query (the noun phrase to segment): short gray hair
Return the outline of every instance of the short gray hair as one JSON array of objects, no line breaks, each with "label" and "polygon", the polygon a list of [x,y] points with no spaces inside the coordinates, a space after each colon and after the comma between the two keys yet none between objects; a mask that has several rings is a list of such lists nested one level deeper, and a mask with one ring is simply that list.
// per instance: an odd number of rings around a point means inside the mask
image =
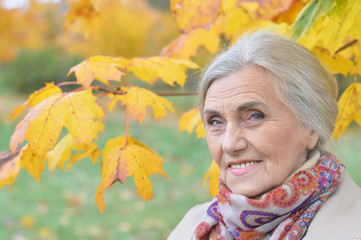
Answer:
[{"label": "short gray hair", "polygon": [[299,122],[320,135],[319,139],[314,149],[324,152],[326,143],[332,139],[332,133],[338,113],[337,101],[336,100],[338,91],[336,79],[325,69],[314,55],[309,50],[297,43],[285,37],[262,30],[252,33],[248,33],[244,35],[235,42],[233,46],[227,48],[214,59],[202,72],[198,91],[200,104],[200,111],[203,119],[204,100],[209,87],[215,80],[232,74],[245,68],[252,65],[256,65],[265,69],[270,75],[270,79],[275,87],[277,93],[280,97],[296,116]]}]

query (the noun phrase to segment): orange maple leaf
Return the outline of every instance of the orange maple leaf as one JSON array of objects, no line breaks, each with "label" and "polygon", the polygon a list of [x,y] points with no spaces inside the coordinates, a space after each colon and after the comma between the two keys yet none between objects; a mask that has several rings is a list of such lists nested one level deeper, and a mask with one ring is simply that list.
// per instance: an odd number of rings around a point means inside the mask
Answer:
[{"label": "orange maple leaf", "polygon": [[218,187],[219,177],[220,173],[218,165],[216,164],[214,160],[213,160],[206,174],[203,179],[203,187],[205,190],[207,181],[208,179],[209,194],[213,197],[215,197],[218,191]]},{"label": "orange maple leaf", "polygon": [[187,33],[197,28],[209,28],[219,15],[221,7],[221,0],[209,0],[205,1],[191,0],[171,0],[170,2],[171,6],[170,7],[172,12],[176,17],[176,21],[178,29],[182,32]]},{"label": "orange maple leaf", "polygon": [[97,135],[98,131],[102,130],[103,125],[101,121],[104,117],[103,110],[95,103],[95,98],[89,91],[81,91],[83,92],[66,93],[53,95],[31,109],[22,121],[17,125],[10,142],[10,150],[15,151],[16,147],[25,140],[29,140],[29,147],[38,154],[43,154],[54,147],[58,139],[64,125],[70,134],[75,138],[77,143],[90,144]]},{"label": "orange maple leaf", "polygon": [[54,85],[54,81],[50,83],[45,83],[45,87],[42,88],[36,91],[30,95],[27,101],[22,104],[22,105],[15,108],[12,114],[11,119],[12,120],[17,116],[27,107],[34,107],[45,99],[51,96],[62,92],[61,88],[58,87]]},{"label": "orange maple leaf", "polygon": [[126,141],[126,137],[120,137],[108,140],[102,154],[102,180],[96,191],[96,203],[102,213],[105,207],[103,194],[105,190],[111,186],[117,181],[124,183],[128,176],[133,176],[139,195],[146,201],[152,200],[153,196],[154,196],[151,182],[148,177],[152,174],[159,174],[167,178],[167,175],[163,172],[162,165],[163,161],[160,156],[147,146],[133,138],[132,139],[129,135]]},{"label": "orange maple leaf", "polygon": [[68,77],[74,71],[78,82],[84,86],[89,87],[95,79],[96,79],[108,85],[108,80],[120,81],[123,74],[123,72],[119,69],[129,61],[123,58],[115,58],[103,56],[93,56],[73,67],[69,70]]},{"label": "orange maple leaf", "polygon": [[198,138],[202,138],[205,137],[205,130],[199,111],[199,107],[195,107],[182,115],[179,121],[179,131],[186,131],[189,135],[195,129],[196,129],[196,133]]},{"label": "orange maple leaf", "polygon": [[187,77],[185,72],[186,68],[195,69],[199,68],[199,66],[191,61],[172,58],[154,56],[156,57],[146,57],[132,58],[127,67],[127,71],[132,71],[137,77],[146,82],[152,84],[158,79],[160,79],[164,82],[173,87],[175,82],[182,86],[184,85]]},{"label": "orange maple leaf", "polygon": [[112,110],[115,104],[119,99],[126,108],[129,112],[131,117],[135,118],[140,124],[142,121],[146,115],[146,110],[147,106],[153,106],[153,114],[157,121],[158,120],[164,117],[167,113],[167,109],[174,112],[174,108],[172,107],[172,103],[166,99],[146,89],[137,87],[122,88],[126,92],[124,95],[120,95],[114,96],[110,104],[109,105],[109,109]]}]

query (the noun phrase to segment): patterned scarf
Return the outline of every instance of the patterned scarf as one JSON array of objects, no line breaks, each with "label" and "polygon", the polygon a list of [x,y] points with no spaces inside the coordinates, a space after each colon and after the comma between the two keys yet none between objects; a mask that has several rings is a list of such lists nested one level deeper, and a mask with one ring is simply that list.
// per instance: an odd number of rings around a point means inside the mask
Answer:
[{"label": "patterned scarf", "polygon": [[218,239],[234,239],[238,240],[243,239],[301,239],[305,234],[314,216],[337,187],[342,180],[345,168],[333,155],[328,154],[322,156],[314,168],[298,171],[291,179],[280,186],[256,199],[252,199],[239,195],[233,194],[221,180],[219,183],[219,190],[217,195],[213,200],[201,222],[196,229],[192,238],[193,240]]}]

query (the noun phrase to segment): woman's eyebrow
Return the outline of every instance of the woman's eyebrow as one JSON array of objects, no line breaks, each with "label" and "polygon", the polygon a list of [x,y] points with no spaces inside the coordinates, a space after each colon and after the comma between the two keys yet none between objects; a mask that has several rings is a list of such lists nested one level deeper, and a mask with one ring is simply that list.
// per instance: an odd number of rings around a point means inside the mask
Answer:
[{"label": "woman's eyebrow", "polygon": [[205,109],[204,112],[204,114],[221,115],[219,114],[221,113],[215,110],[209,109]]},{"label": "woman's eyebrow", "polygon": [[239,112],[245,109],[257,106],[267,107],[266,104],[263,103],[258,101],[253,101],[249,102],[242,104],[237,107],[237,111]]}]

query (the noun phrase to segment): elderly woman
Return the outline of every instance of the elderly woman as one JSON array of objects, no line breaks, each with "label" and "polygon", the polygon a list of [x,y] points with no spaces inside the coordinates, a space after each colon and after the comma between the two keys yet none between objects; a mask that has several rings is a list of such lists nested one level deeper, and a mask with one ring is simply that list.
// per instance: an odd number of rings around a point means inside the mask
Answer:
[{"label": "elderly woman", "polygon": [[206,137],[209,149],[220,170],[219,192],[212,202],[196,206],[191,209],[171,234],[169,239],[348,239],[361,239],[361,190],[346,173],[344,167],[334,155],[326,151],[325,145],[330,141],[338,111],[336,99],[337,93],[337,84],[333,76],[324,69],[314,55],[304,47],[282,36],[262,31],[242,36],[233,46],[215,58],[202,74],[199,93],[200,99],[200,110],[206,129]]}]

